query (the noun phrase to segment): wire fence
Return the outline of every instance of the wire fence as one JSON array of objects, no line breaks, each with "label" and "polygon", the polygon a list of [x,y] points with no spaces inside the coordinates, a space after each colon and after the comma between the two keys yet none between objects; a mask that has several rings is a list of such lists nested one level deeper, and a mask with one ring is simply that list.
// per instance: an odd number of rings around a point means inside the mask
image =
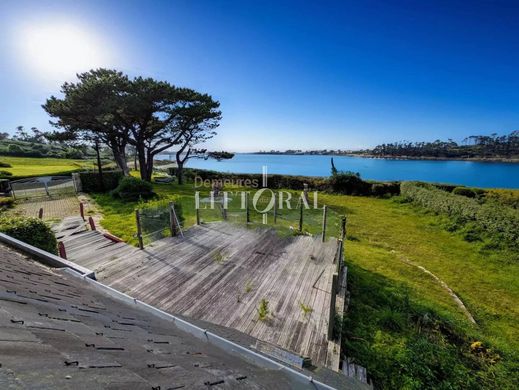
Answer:
[{"label": "wire fence", "polygon": [[184,227],[181,208],[180,204],[175,204],[171,202],[162,202],[140,208],[136,211],[137,231],[137,237],[139,240],[139,245],[142,247],[164,238],[181,234]]},{"label": "wire fence", "polygon": [[51,177],[49,178],[27,179],[11,182],[11,189],[14,198],[18,201],[30,200],[36,198],[55,198],[70,195],[76,193],[76,187],[71,177]]},{"label": "wire fence", "polygon": [[276,193],[273,197],[271,192],[258,192],[254,194],[239,193],[231,194],[221,194],[217,196],[199,197],[197,210],[198,223],[207,223],[224,220],[231,223],[247,225],[273,227],[281,234],[299,234],[322,235],[324,230],[325,238],[340,238],[342,233],[342,220],[343,216],[331,208],[315,202],[310,196],[306,202],[301,197],[288,199]]}]

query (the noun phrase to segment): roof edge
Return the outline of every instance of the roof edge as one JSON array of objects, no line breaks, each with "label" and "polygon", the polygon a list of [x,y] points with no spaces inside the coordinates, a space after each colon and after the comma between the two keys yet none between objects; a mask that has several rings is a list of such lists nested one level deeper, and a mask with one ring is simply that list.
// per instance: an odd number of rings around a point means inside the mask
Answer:
[{"label": "roof edge", "polygon": [[103,293],[122,302],[139,308],[168,321],[172,321],[177,328],[190,334],[199,339],[207,342],[219,348],[232,355],[245,360],[257,366],[269,369],[276,369],[282,371],[288,376],[304,388],[324,390],[335,390],[335,388],[324,383],[316,380],[311,376],[305,374],[263,355],[207,330],[199,327],[179,317],[168,313],[108,286],[71,267],[65,267],[64,271],[71,276],[81,278]]},{"label": "roof edge", "polygon": [[1,232],[0,234],[0,242],[1,242],[17,249],[24,253],[35,257],[42,263],[49,266],[57,268],[66,268],[71,269],[84,276],[90,279],[95,279],[95,272],[58,256],[26,243]]}]

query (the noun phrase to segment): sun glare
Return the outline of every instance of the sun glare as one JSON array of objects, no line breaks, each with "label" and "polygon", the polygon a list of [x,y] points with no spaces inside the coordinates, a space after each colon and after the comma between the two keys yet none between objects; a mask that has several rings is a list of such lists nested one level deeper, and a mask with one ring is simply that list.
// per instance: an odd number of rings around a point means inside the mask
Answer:
[{"label": "sun glare", "polygon": [[99,37],[93,32],[78,25],[58,23],[49,23],[38,25],[27,25],[22,28],[20,36],[21,53],[24,61],[29,68],[39,76],[46,79],[54,80],[72,76],[76,73],[100,66],[109,66],[113,56]]}]

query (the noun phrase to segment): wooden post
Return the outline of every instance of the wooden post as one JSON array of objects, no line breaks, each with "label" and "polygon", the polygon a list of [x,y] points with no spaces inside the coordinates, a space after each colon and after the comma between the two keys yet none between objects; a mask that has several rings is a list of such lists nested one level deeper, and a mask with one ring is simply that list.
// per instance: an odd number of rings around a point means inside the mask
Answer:
[{"label": "wooden post", "polygon": [[138,209],[136,209],[136,221],[137,231],[137,235],[139,246],[139,248],[142,250],[144,248],[143,244],[142,233],[140,217],[140,213]]},{"label": "wooden post", "polygon": [[92,217],[90,216],[88,220],[90,227],[92,231],[95,231],[96,229],[95,223]]},{"label": "wooden post", "polygon": [[273,223],[276,224],[277,220],[277,211],[278,213],[277,204],[277,196],[274,196],[274,205],[273,216],[274,220]]},{"label": "wooden post", "polygon": [[41,219],[43,218],[43,208],[40,208],[38,214],[38,218]]},{"label": "wooden post", "polygon": [[249,196],[248,192],[245,192],[245,196],[246,210],[246,223],[250,223],[250,217],[249,200]]},{"label": "wooden post", "polygon": [[305,183],[303,185],[304,188],[303,189],[304,197],[307,203],[309,202],[308,189],[308,185],[309,184]]},{"label": "wooden post", "polygon": [[83,220],[85,220],[84,213],[84,206],[83,202],[80,202],[80,214]]},{"label": "wooden post", "polygon": [[346,216],[342,216],[341,221],[341,240],[345,241],[344,240],[346,236]]},{"label": "wooden post", "polygon": [[299,231],[302,232],[303,228],[303,212],[304,202],[301,201],[300,204],[300,208],[299,225]]},{"label": "wooden post", "polygon": [[330,295],[330,308],[329,313],[328,336],[328,340],[332,340],[334,335],[335,318],[336,310],[336,296],[338,285],[338,274],[334,273],[332,277],[332,281]]},{"label": "wooden post", "polygon": [[65,247],[63,242],[61,241],[58,242],[58,246],[59,256],[62,258],[67,259]]},{"label": "wooden post", "polygon": [[175,219],[174,208],[174,204],[175,203],[171,202],[169,204],[169,216],[170,228],[171,236],[173,237],[177,235],[176,223]]},{"label": "wooden post", "polygon": [[323,212],[322,231],[322,242],[325,242],[326,234],[327,215],[327,207],[325,204],[323,207]]},{"label": "wooden post", "polygon": [[196,225],[200,225],[200,212],[198,207],[196,207]]}]

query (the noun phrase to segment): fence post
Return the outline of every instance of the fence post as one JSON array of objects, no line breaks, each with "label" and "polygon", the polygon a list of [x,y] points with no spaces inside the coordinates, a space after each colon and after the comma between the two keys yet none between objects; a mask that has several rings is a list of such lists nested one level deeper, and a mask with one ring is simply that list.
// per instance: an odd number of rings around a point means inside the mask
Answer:
[{"label": "fence post", "polygon": [[302,204],[305,203],[301,201],[300,204],[300,208],[299,225],[299,231],[302,232],[303,228],[303,209],[304,205]]},{"label": "fence post", "polygon": [[47,184],[45,181],[44,185],[47,196],[51,196],[50,195]]},{"label": "fence post", "polygon": [[327,207],[325,204],[323,207],[323,213],[322,230],[322,242],[325,242],[326,233],[327,215]]},{"label": "fence post", "polygon": [[346,236],[346,216],[342,216],[341,219],[341,239],[343,242]]},{"label": "fence post", "polygon": [[200,225],[200,212],[198,206],[196,209],[196,225]]},{"label": "fence post", "polygon": [[95,224],[95,223],[92,217],[90,216],[88,220],[91,230],[93,231],[97,230]]},{"label": "fence post", "polygon": [[84,213],[84,206],[83,202],[80,202],[80,216],[81,216],[83,220],[85,220]]},{"label": "fence post", "polygon": [[334,273],[332,276],[332,281],[330,295],[330,306],[329,313],[328,336],[328,340],[332,340],[334,335],[335,318],[336,304],[336,295],[338,284],[338,274]]},{"label": "fence post", "polygon": [[174,208],[174,204],[175,203],[171,202],[169,204],[169,216],[170,228],[171,236],[173,237],[177,235],[176,223],[175,220]]},{"label": "fence post", "polygon": [[228,203],[227,192],[225,191],[223,192],[222,205],[222,212],[223,220],[227,220],[227,211]]},{"label": "fence post", "polygon": [[58,245],[59,256],[64,259],[67,259],[65,247],[63,242],[59,240]]},{"label": "fence post", "polygon": [[246,223],[249,223],[250,221],[250,217],[249,200],[249,196],[248,192],[245,192],[246,214]]},{"label": "fence post", "polygon": [[277,201],[277,197],[278,196],[274,195],[274,202],[273,219],[274,219],[273,222],[275,225],[277,221],[277,214],[278,210]]},{"label": "fence post", "polygon": [[143,248],[143,244],[142,233],[140,217],[140,213],[138,209],[136,209],[136,221],[137,231],[137,235],[139,246],[139,247],[142,251]]},{"label": "fence post", "polygon": [[41,219],[43,218],[43,208],[40,208],[38,214],[38,218]]}]

